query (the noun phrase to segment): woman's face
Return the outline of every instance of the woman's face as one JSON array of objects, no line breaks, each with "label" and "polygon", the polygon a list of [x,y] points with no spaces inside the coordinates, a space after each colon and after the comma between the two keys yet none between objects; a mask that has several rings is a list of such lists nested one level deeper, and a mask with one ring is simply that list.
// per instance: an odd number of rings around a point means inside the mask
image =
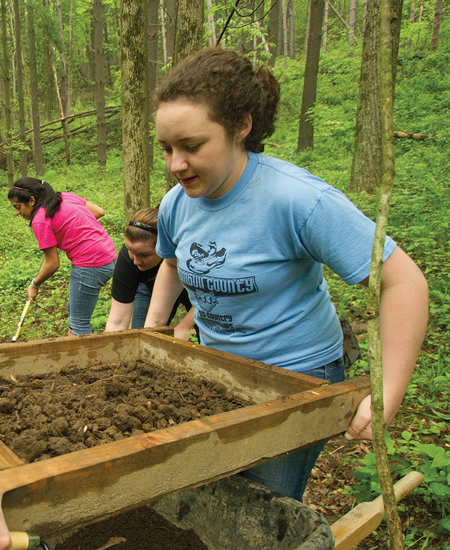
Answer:
[{"label": "woman's face", "polygon": [[21,216],[27,220],[31,220],[31,215],[35,201],[34,197],[31,197],[28,203],[19,202],[14,196],[13,198],[9,199],[11,203],[15,209],[16,214]]},{"label": "woman's face", "polygon": [[156,266],[161,262],[161,258],[157,255],[155,250],[156,240],[132,242],[125,236],[125,245],[128,250],[129,257],[138,268],[141,271],[146,271]]},{"label": "woman's face", "polygon": [[211,120],[205,105],[185,100],[160,103],[156,117],[156,126],[157,138],[163,149],[166,164],[168,169],[182,186],[187,195],[192,198],[204,197],[209,198],[217,198],[227,193],[238,180],[245,168],[248,158],[242,142],[251,129],[251,118],[245,123],[243,127],[234,138],[230,139],[222,125]]}]

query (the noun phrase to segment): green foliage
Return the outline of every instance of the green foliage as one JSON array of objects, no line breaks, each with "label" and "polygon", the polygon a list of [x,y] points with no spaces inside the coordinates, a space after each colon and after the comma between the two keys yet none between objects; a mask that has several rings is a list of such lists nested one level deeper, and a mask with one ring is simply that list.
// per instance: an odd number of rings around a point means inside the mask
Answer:
[{"label": "green foliage", "polygon": [[[446,451],[443,447],[432,443],[425,444],[414,439],[411,431],[403,431],[400,437],[393,442],[386,431],[385,438],[389,455],[393,465],[390,473],[397,478],[402,477],[411,471],[418,471],[424,475],[424,484],[418,487],[415,492],[421,495],[425,503],[440,510],[442,516],[439,525],[439,529],[442,533],[450,532],[450,451]],[[363,502],[381,494],[381,491],[374,453],[368,453],[364,458],[358,461],[363,465],[353,474],[361,484],[348,490],[354,494],[358,502]]]}]

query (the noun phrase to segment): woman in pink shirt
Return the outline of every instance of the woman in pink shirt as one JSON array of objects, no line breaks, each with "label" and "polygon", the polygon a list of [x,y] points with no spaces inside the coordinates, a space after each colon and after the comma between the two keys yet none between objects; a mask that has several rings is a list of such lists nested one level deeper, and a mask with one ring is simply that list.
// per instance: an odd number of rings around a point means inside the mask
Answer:
[{"label": "woman in pink shirt", "polygon": [[27,291],[28,297],[32,300],[37,296],[40,286],[56,272],[60,265],[59,260],[58,249],[65,251],[72,264],[69,292],[68,312],[70,329],[69,334],[79,335],[91,333],[90,320],[99,296],[100,290],[112,276],[116,257],[116,250],[113,242],[98,220],[106,213],[102,208],[72,193],[56,193],[51,186],[43,180],[26,177],[18,179],[8,193],[8,198],[15,209],[17,214],[28,220],[39,243],[39,249],[43,251],[45,261],[39,273],[31,282]]}]

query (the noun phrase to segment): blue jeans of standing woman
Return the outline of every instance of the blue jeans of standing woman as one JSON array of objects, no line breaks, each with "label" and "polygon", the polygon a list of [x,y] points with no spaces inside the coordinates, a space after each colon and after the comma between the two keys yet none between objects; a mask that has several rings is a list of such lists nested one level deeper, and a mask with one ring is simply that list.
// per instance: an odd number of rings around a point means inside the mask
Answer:
[{"label": "blue jeans of standing woman", "polygon": [[67,307],[69,318],[69,325],[72,330],[74,335],[88,334],[92,333],[90,321],[98,299],[101,288],[105,285],[112,276],[114,271],[115,261],[100,267],[81,267],[73,266],[71,272],[69,290],[69,299]]},{"label": "blue jeans of standing woman", "polygon": [[[241,475],[247,478],[253,482],[258,483],[284,495],[292,498],[301,501],[311,472],[317,459],[326,444],[322,442],[318,444],[288,455],[254,467],[248,470],[241,472]],[[345,379],[345,367],[344,360],[340,358],[332,363],[301,373],[329,381],[333,383],[340,382]]]},{"label": "blue jeans of standing woman", "polygon": [[152,296],[151,292],[148,288],[144,283],[140,283],[136,292],[133,311],[132,322],[131,328],[143,328],[145,324],[146,317],[148,312],[150,301]]}]

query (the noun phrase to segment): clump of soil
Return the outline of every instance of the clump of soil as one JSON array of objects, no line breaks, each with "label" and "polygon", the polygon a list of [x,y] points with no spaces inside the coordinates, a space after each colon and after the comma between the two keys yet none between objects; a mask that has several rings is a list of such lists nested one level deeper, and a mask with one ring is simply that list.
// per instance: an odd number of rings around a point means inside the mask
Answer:
[{"label": "clump of soil", "polygon": [[177,424],[247,406],[251,404],[228,393],[224,385],[200,379],[193,379],[183,373],[167,370],[138,361],[94,366],[87,369],[74,366],[67,366],[57,373],[13,378],[0,377],[0,439],[25,462],[34,462],[164,428]]}]

